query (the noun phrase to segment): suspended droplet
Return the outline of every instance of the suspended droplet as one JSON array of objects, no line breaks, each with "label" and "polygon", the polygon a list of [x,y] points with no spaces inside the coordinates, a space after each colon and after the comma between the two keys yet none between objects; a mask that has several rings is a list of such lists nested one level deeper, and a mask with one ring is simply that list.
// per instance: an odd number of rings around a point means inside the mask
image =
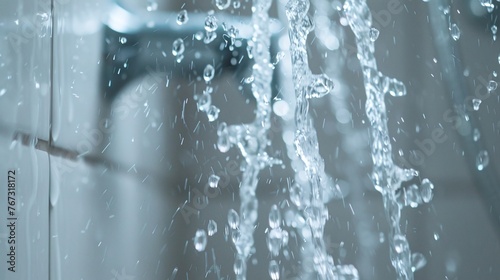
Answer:
[{"label": "suspended droplet", "polygon": [[280,226],[281,222],[281,215],[277,205],[272,205],[271,209],[269,213],[269,226],[272,228],[277,228]]},{"label": "suspended droplet", "polygon": [[284,246],[284,247],[288,245],[289,238],[289,234],[288,231],[284,230],[282,230],[282,246]]},{"label": "suspended droplet", "polygon": [[379,30],[373,27],[372,27],[369,32],[369,37],[372,42],[376,41],[378,39],[380,32]]},{"label": "suspended droplet", "polygon": [[254,77],[252,74],[252,76],[245,78],[244,83],[249,84],[253,82],[254,81]]},{"label": "suspended droplet", "polygon": [[489,90],[487,91],[492,91],[496,90],[498,85],[496,81],[492,80],[491,79],[488,83],[487,89]]},{"label": "suspended droplet", "polygon": [[228,221],[229,226],[233,229],[239,228],[238,227],[240,222],[238,213],[233,209],[230,209],[228,213],[227,219]]},{"label": "suspended droplet", "polygon": [[217,233],[217,223],[213,220],[209,220],[207,228],[208,234],[208,236],[212,236]]},{"label": "suspended droplet", "polygon": [[416,252],[411,255],[411,263],[412,267],[411,268],[413,272],[414,272],[422,268],[426,265],[427,261],[425,257],[422,253]]},{"label": "suspended droplet", "polygon": [[[247,54],[249,59],[253,59],[253,54],[254,46],[253,41],[248,41],[248,44],[246,50],[247,48]],[[500,54],[499,56],[499,64],[500,62]]]},{"label": "suspended droplet", "polygon": [[433,235],[433,236],[436,241],[439,240],[440,237],[438,233],[435,232]]},{"label": "suspended droplet", "polygon": [[209,122],[213,122],[213,121],[217,120],[220,112],[220,109],[213,105],[211,105],[206,113],[207,113],[207,115]]},{"label": "suspended droplet", "polygon": [[0,90],[0,96],[6,95],[4,94],[8,91],[4,88]]},{"label": "suspended droplet", "polygon": [[492,2],[492,0],[480,0],[481,5],[484,7],[486,7],[488,12],[491,13],[494,9],[495,6],[494,5]]},{"label": "suspended droplet", "polygon": [[478,111],[481,103],[482,103],[482,100],[480,99],[474,98],[472,101],[473,105],[473,109],[476,111]]},{"label": "suspended droplet", "polygon": [[487,151],[485,150],[481,151],[480,151],[476,158],[476,166],[479,171],[481,171],[488,166],[489,162],[489,156]]},{"label": "suspended droplet", "polygon": [[172,54],[175,56],[179,56],[183,54],[185,49],[184,43],[183,39],[179,38],[175,40],[172,45]]},{"label": "suspended droplet", "polygon": [[396,234],[394,237],[393,241],[395,252],[398,254],[403,254],[407,252],[409,252],[409,245],[407,240],[406,237],[400,234]]},{"label": "suspended droplet", "polygon": [[194,241],[194,245],[196,250],[200,252],[205,250],[207,243],[207,236],[205,230],[201,229],[198,229],[195,234]]},{"label": "suspended droplet", "polygon": [[218,23],[217,18],[213,15],[208,15],[205,20],[205,25],[204,27],[207,32],[214,32],[218,27]]},{"label": "suspended droplet", "polygon": [[203,77],[206,83],[210,82],[213,78],[215,73],[215,69],[214,68],[211,64],[207,64],[205,68],[204,67]]},{"label": "suspended droplet", "polygon": [[384,88],[387,87],[387,90],[391,96],[399,97],[402,96],[406,95],[406,88],[403,82],[400,81],[396,79],[390,79],[383,82],[385,83]]},{"label": "suspended droplet", "polygon": [[473,134],[473,138],[474,142],[477,142],[480,138],[480,133],[479,129],[475,128]]},{"label": "suspended droplet", "polygon": [[293,204],[300,208],[303,206],[302,199],[302,190],[299,184],[295,183],[293,183],[289,188],[290,195],[290,199]]},{"label": "suspended droplet", "polygon": [[450,29],[451,35],[454,41],[455,39],[455,41],[459,40],[461,33],[459,28],[456,24],[452,24],[451,28]]},{"label": "suspended droplet", "polygon": [[119,40],[121,44],[123,44],[127,43],[127,38],[125,37],[119,37]]},{"label": "suspended droplet", "polygon": [[244,275],[246,271],[246,262],[241,255],[238,254],[235,259],[235,261],[233,267],[233,268],[235,275]]},{"label": "suspended droplet", "polygon": [[204,38],[204,33],[202,31],[198,31],[194,34],[196,35],[194,36],[196,40],[200,41],[201,40]]},{"label": "suspended droplet", "polygon": [[334,84],[333,82],[329,77],[324,74],[320,75],[317,75],[312,82],[306,95],[307,98],[320,98],[331,92],[334,88]]},{"label": "suspended droplet", "polygon": [[207,44],[211,43],[213,41],[217,38],[217,33],[215,32],[206,32],[206,34],[203,40],[204,43]]},{"label": "suspended droplet", "polygon": [[215,0],[216,5],[219,10],[223,10],[227,9],[230,5],[231,4],[231,0]]},{"label": "suspended droplet", "polygon": [[273,256],[278,256],[281,248],[282,242],[282,232],[280,228],[274,228],[269,231],[266,238],[267,244],[269,251]]},{"label": "suspended droplet", "polygon": [[158,4],[157,2],[153,0],[149,0],[147,6],[147,11],[156,11],[158,8]]},{"label": "suspended droplet", "polygon": [[217,131],[218,139],[217,145],[220,152],[221,151],[223,153],[227,152],[230,149],[229,134],[227,130],[227,125],[225,122],[221,122],[223,123],[220,123]]},{"label": "suspended droplet", "polygon": [[176,21],[178,25],[182,25],[187,23],[189,19],[188,13],[187,10],[184,9],[180,11],[177,16],[177,20]]},{"label": "suspended droplet", "polygon": [[425,177],[422,181],[422,182],[419,189],[420,191],[420,195],[423,201],[423,202],[428,203],[432,200],[434,186],[430,180],[426,178]]},{"label": "suspended droplet", "polygon": [[[239,30],[233,26],[231,26],[227,31],[227,33],[231,39],[233,39],[237,38],[238,34],[239,34]],[[235,40],[232,40],[232,44],[233,42]]]},{"label": "suspended droplet", "polygon": [[407,205],[411,206],[409,207],[415,208],[422,202],[422,198],[421,198],[418,186],[414,185],[411,185],[405,190],[406,200]]},{"label": "suspended droplet", "polygon": [[217,188],[220,178],[220,177],[214,174],[213,174],[209,176],[208,182],[210,187],[213,188]]},{"label": "suspended droplet", "polygon": [[278,264],[275,260],[271,260],[269,263],[269,274],[272,280],[278,280],[280,277],[279,265]]},{"label": "suspended droplet", "polygon": [[284,57],[285,56],[285,52],[281,51],[279,51],[276,55],[276,59],[274,63],[273,64],[273,65],[277,65]]},{"label": "suspended droplet", "polygon": [[379,235],[379,243],[384,243],[385,241],[385,236],[384,232],[380,232]]},{"label": "suspended droplet", "polygon": [[205,92],[201,95],[197,96],[197,107],[199,111],[207,112],[210,108],[211,104],[211,95],[206,92]]}]

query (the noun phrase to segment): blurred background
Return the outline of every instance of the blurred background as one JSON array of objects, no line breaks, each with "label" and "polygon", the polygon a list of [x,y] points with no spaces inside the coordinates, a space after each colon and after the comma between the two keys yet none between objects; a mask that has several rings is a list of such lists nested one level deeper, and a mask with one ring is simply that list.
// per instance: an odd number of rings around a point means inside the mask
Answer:
[{"label": "blurred background", "polygon": [[[7,271],[7,256],[2,254],[0,279],[234,279],[233,264],[236,251],[227,232],[227,214],[230,209],[239,210],[239,186],[243,158],[235,148],[224,154],[216,148],[218,123],[239,124],[252,122],[256,103],[246,79],[251,75],[252,60],[247,57],[246,40],[251,37],[251,1],[233,0],[221,11],[214,1],[106,0],[22,0],[1,3],[0,16],[0,171],[2,224],[7,221],[7,170],[17,170],[17,273]],[[379,36],[375,43],[379,71],[406,84],[407,96],[386,98],[394,160],[399,166],[418,169],[420,175],[411,184],[427,178],[434,183],[434,197],[430,203],[404,208],[401,225],[408,238],[412,250],[425,256],[426,264],[415,272],[415,279],[495,279],[500,273],[500,191],[497,147],[500,131],[500,99],[496,85],[500,59],[500,45],[496,38],[498,3],[478,0],[454,1],[393,0],[389,1],[368,1]],[[311,101],[311,110],[327,172],[343,194],[328,203],[330,216],[324,234],[328,253],[340,264],[354,264],[362,279],[395,279],[387,242],[388,227],[380,194],[373,187],[369,177],[372,169],[369,126],[364,109],[365,93],[354,37],[341,11],[343,1],[313,1],[309,12],[316,24],[308,39],[309,62],[313,74],[325,73],[335,81],[334,93]],[[270,279],[267,266],[272,258],[265,244],[269,210],[273,204],[279,205],[284,217],[287,211],[288,188],[302,170],[294,170],[293,131],[294,98],[284,0],[272,3],[272,62],[281,50],[286,55],[277,63],[273,81],[273,112],[269,154],[283,161],[283,165],[261,170],[258,188],[259,218],[254,234],[256,251],[248,263],[248,279]],[[220,109],[217,120],[209,121],[205,113],[198,111],[194,97],[207,87],[202,74],[207,63],[214,66],[212,102]],[[303,279],[296,257],[278,256],[281,266],[281,279]],[[217,232],[208,238],[205,250],[196,251],[193,240],[197,229],[206,229],[210,220],[217,222]],[[204,43],[204,21],[211,10],[219,22],[216,40]],[[298,255],[299,239],[290,229],[289,251]],[[0,246],[7,251],[9,233],[5,226],[0,227]],[[214,173],[220,177],[218,189],[207,188],[208,177]],[[233,25],[240,31],[232,48],[227,31]],[[177,56],[172,53],[173,43],[182,38],[184,51]],[[181,26],[177,21],[180,10],[186,10],[188,19]]]}]

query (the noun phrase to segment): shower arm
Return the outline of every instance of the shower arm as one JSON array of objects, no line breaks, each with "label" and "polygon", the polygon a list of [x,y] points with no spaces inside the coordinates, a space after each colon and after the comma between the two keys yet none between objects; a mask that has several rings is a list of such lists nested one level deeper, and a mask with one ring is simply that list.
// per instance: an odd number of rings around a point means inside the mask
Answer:
[{"label": "shower arm", "polygon": [[[455,57],[460,57],[459,52],[458,44],[453,42],[448,29],[448,22],[441,8],[448,4],[443,0],[436,0],[427,2],[428,5],[431,25],[434,38],[434,45],[445,81],[445,85],[450,95],[446,95],[450,104],[454,107],[461,107],[467,96],[467,86],[461,76],[463,67],[461,61]],[[500,186],[498,178],[495,173],[496,167],[494,162],[490,162],[489,165],[479,172],[476,168],[476,156],[480,152],[484,150],[485,144],[482,138],[475,142],[467,135],[461,135],[458,132],[461,145],[464,148],[466,161],[469,168],[472,172],[473,179],[478,190],[482,198],[489,206],[490,217],[494,222],[496,230],[500,231]],[[472,127],[481,127],[480,122],[472,116],[468,119]],[[465,119],[464,113],[460,113],[460,118]]]}]

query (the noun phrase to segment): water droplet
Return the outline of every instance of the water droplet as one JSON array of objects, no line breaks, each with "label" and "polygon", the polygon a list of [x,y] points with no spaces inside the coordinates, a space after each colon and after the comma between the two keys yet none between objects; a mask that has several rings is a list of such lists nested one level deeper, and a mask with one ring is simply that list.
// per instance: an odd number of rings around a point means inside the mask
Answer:
[{"label": "water droplet", "polygon": [[284,230],[282,230],[282,246],[287,246],[288,244],[289,239],[289,235],[288,231]]},{"label": "water droplet", "polygon": [[210,110],[211,102],[211,95],[206,92],[203,92],[203,94],[198,96],[197,97],[197,107],[199,111],[208,112],[209,108]]},{"label": "water droplet", "polygon": [[379,235],[379,243],[384,243],[385,241],[385,234],[382,232],[380,232]]},{"label": "water droplet", "polygon": [[480,138],[480,133],[479,129],[475,128],[473,134],[473,138],[474,142],[477,142]]},{"label": "water droplet", "polygon": [[153,1],[149,0],[147,6],[147,11],[156,11],[158,8],[158,3],[155,1]]},{"label": "water droplet", "polygon": [[8,91],[4,88],[0,90],[0,96],[6,95],[4,94]]},{"label": "water droplet", "polygon": [[476,111],[478,111],[481,103],[482,103],[482,100],[480,99],[474,98],[472,101],[473,105],[473,109]]},{"label": "water droplet", "polygon": [[394,237],[393,241],[395,252],[398,254],[403,254],[407,252],[409,252],[409,245],[407,240],[406,237],[400,234],[396,234]]},{"label": "water droplet", "polygon": [[230,5],[231,4],[231,0],[215,0],[216,5],[219,10],[223,10],[227,9]]},{"label": "water droplet", "polygon": [[204,27],[207,32],[214,32],[218,27],[218,23],[217,18],[213,15],[208,15],[205,20],[205,25]]},{"label": "water droplet", "polygon": [[334,88],[334,83],[327,75],[323,74],[315,76],[309,88],[309,90],[306,96],[308,98],[320,98],[331,92]]},{"label": "water droplet", "polygon": [[207,115],[209,122],[213,122],[213,121],[217,120],[218,117],[220,112],[220,109],[213,105],[211,105],[206,113],[207,113]]},{"label": "water droplet", "polygon": [[303,197],[302,190],[299,184],[295,183],[289,187],[290,197],[291,202],[300,208],[303,206],[302,199]]},{"label": "water droplet", "polygon": [[440,237],[438,233],[434,233],[433,236],[436,241],[439,240]]},{"label": "water droplet", "polygon": [[487,91],[492,91],[496,90],[498,85],[496,81],[492,80],[491,79],[488,83],[487,89],[489,90]]},{"label": "water droplet", "polygon": [[244,83],[249,84],[253,82],[254,80],[254,76],[250,76],[250,77],[245,78]]},{"label": "water droplet", "polygon": [[281,222],[281,215],[277,205],[272,205],[271,209],[269,213],[269,226],[272,228],[277,228],[280,226]]},{"label": "water droplet", "polygon": [[459,40],[461,33],[459,28],[456,24],[452,24],[452,25],[450,29],[452,38],[456,41]]},{"label": "water droplet", "polygon": [[182,25],[187,23],[189,20],[189,18],[187,10],[184,10],[184,9],[180,11],[177,16],[177,20],[176,21],[178,25]]},{"label": "water droplet", "polygon": [[388,92],[392,96],[398,97],[406,95],[406,88],[403,82],[399,81],[400,80],[387,78],[385,79],[384,80],[383,86],[384,88],[384,92]]},{"label": "water droplet", "polygon": [[239,9],[241,6],[241,2],[239,0],[235,0],[234,2],[233,0],[233,8],[235,9]]},{"label": "water droplet", "polygon": [[270,276],[272,280],[278,280],[280,277],[279,265],[278,264],[275,260],[271,260],[269,263],[269,269],[268,271]]},{"label": "water droplet", "polygon": [[200,252],[205,250],[207,243],[207,236],[205,230],[201,229],[198,229],[195,234],[195,236],[193,240],[194,242],[195,249]]},{"label": "water droplet", "polygon": [[405,191],[406,202],[410,207],[415,208],[422,202],[422,198],[421,198],[418,186],[414,185],[410,185]]},{"label": "water droplet", "polygon": [[207,228],[208,234],[208,236],[212,236],[217,233],[217,223],[213,220],[209,220]]},{"label": "water droplet", "polygon": [[208,44],[215,40],[217,37],[217,33],[215,32],[206,32],[206,34],[203,40],[205,44]]},{"label": "water droplet", "polygon": [[217,145],[220,152],[221,151],[223,153],[227,152],[229,150],[230,146],[229,138],[229,134],[227,130],[227,125],[225,122],[221,122],[223,123],[220,123],[217,131],[218,139]]},{"label": "water droplet", "polygon": [[369,37],[372,42],[376,41],[379,36],[380,32],[379,30],[373,27],[372,27],[369,32]]},{"label": "water droplet", "polygon": [[241,255],[238,254],[235,259],[235,261],[233,267],[233,269],[236,276],[245,274],[246,270],[246,262]]},{"label": "water droplet", "polygon": [[420,253],[416,252],[411,255],[411,263],[412,267],[411,268],[413,272],[414,272],[424,267],[427,263],[427,261],[424,255]]},{"label": "water droplet", "polygon": [[[253,54],[254,46],[253,41],[249,41],[246,50],[247,48],[247,54],[249,59],[253,59]],[[499,64],[500,62],[500,54],[499,56]]]},{"label": "water droplet", "polygon": [[269,231],[266,239],[268,248],[270,253],[274,256],[278,256],[282,245],[282,230],[279,228],[274,228]]},{"label": "water droplet", "polygon": [[428,203],[432,200],[434,186],[430,180],[426,178],[425,177],[422,181],[422,182],[419,189],[420,191],[420,195],[423,201],[423,202]]},{"label": "water droplet", "polygon": [[179,56],[183,54],[185,49],[184,43],[183,39],[179,38],[175,40],[172,45],[172,54],[175,56]]},{"label": "water droplet", "polygon": [[210,175],[210,176],[208,180],[209,186],[212,188],[217,188],[219,180],[220,180],[220,177],[214,174]]},{"label": "water droplet", "polygon": [[496,34],[497,32],[497,26],[496,25],[492,25],[491,30],[493,34]]},{"label": "water droplet", "polygon": [[121,44],[123,44],[127,43],[127,38],[125,37],[119,37],[119,40]]},{"label": "water droplet", "polygon": [[229,226],[233,229],[239,228],[238,227],[240,222],[238,213],[233,209],[230,209],[228,213],[227,219],[228,221]]},{"label": "water droplet", "polygon": [[281,51],[279,51],[276,55],[276,59],[274,63],[273,64],[273,65],[277,65],[285,56],[285,52]]},{"label": "water droplet", "polygon": [[206,83],[210,82],[213,78],[215,73],[215,69],[214,68],[211,64],[207,64],[205,68],[204,67],[203,77]]},{"label": "water droplet", "polygon": [[491,13],[494,9],[495,6],[494,5],[491,0],[480,0],[481,5],[484,7],[486,7],[488,12]]},{"label": "water droplet", "polygon": [[481,171],[488,166],[489,162],[489,156],[487,151],[485,150],[481,151],[480,151],[476,158],[476,166],[479,171]]}]

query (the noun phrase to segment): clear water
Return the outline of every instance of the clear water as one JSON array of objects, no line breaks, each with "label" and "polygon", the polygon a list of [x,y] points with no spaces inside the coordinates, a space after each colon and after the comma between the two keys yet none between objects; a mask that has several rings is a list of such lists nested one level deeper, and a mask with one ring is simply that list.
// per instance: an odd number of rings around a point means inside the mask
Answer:
[{"label": "clear water", "polygon": [[[412,169],[403,169],[394,164],[392,158],[392,147],[387,126],[387,114],[385,100],[387,93],[393,96],[406,96],[406,88],[402,82],[384,75],[377,70],[377,62],[374,54],[375,50],[374,40],[371,39],[372,27],[372,16],[365,0],[345,0],[344,11],[349,25],[356,36],[358,57],[362,68],[367,98],[365,109],[371,126],[371,140],[373,167],[372,180],[375,187],[383,196],[384,206],[390,229],[388,238],[390,249],[390,256],[392,264],[396,271],[398,279],[414,279],[413,272],[424,265],[423,255],[419,253],[412,254],[407,239],[401,229],[400,221],[402,208],[406,205],[415,207],[424,202],[429,202],[432,197],[433,186],[428,179],[424,179],[419,187],[413,184],[406,188],[402,187],[402,183],[411,180],[419,173]],[[452,28],[452,37],[456,40],[460,37],[458,28],[455,24]]]}]

